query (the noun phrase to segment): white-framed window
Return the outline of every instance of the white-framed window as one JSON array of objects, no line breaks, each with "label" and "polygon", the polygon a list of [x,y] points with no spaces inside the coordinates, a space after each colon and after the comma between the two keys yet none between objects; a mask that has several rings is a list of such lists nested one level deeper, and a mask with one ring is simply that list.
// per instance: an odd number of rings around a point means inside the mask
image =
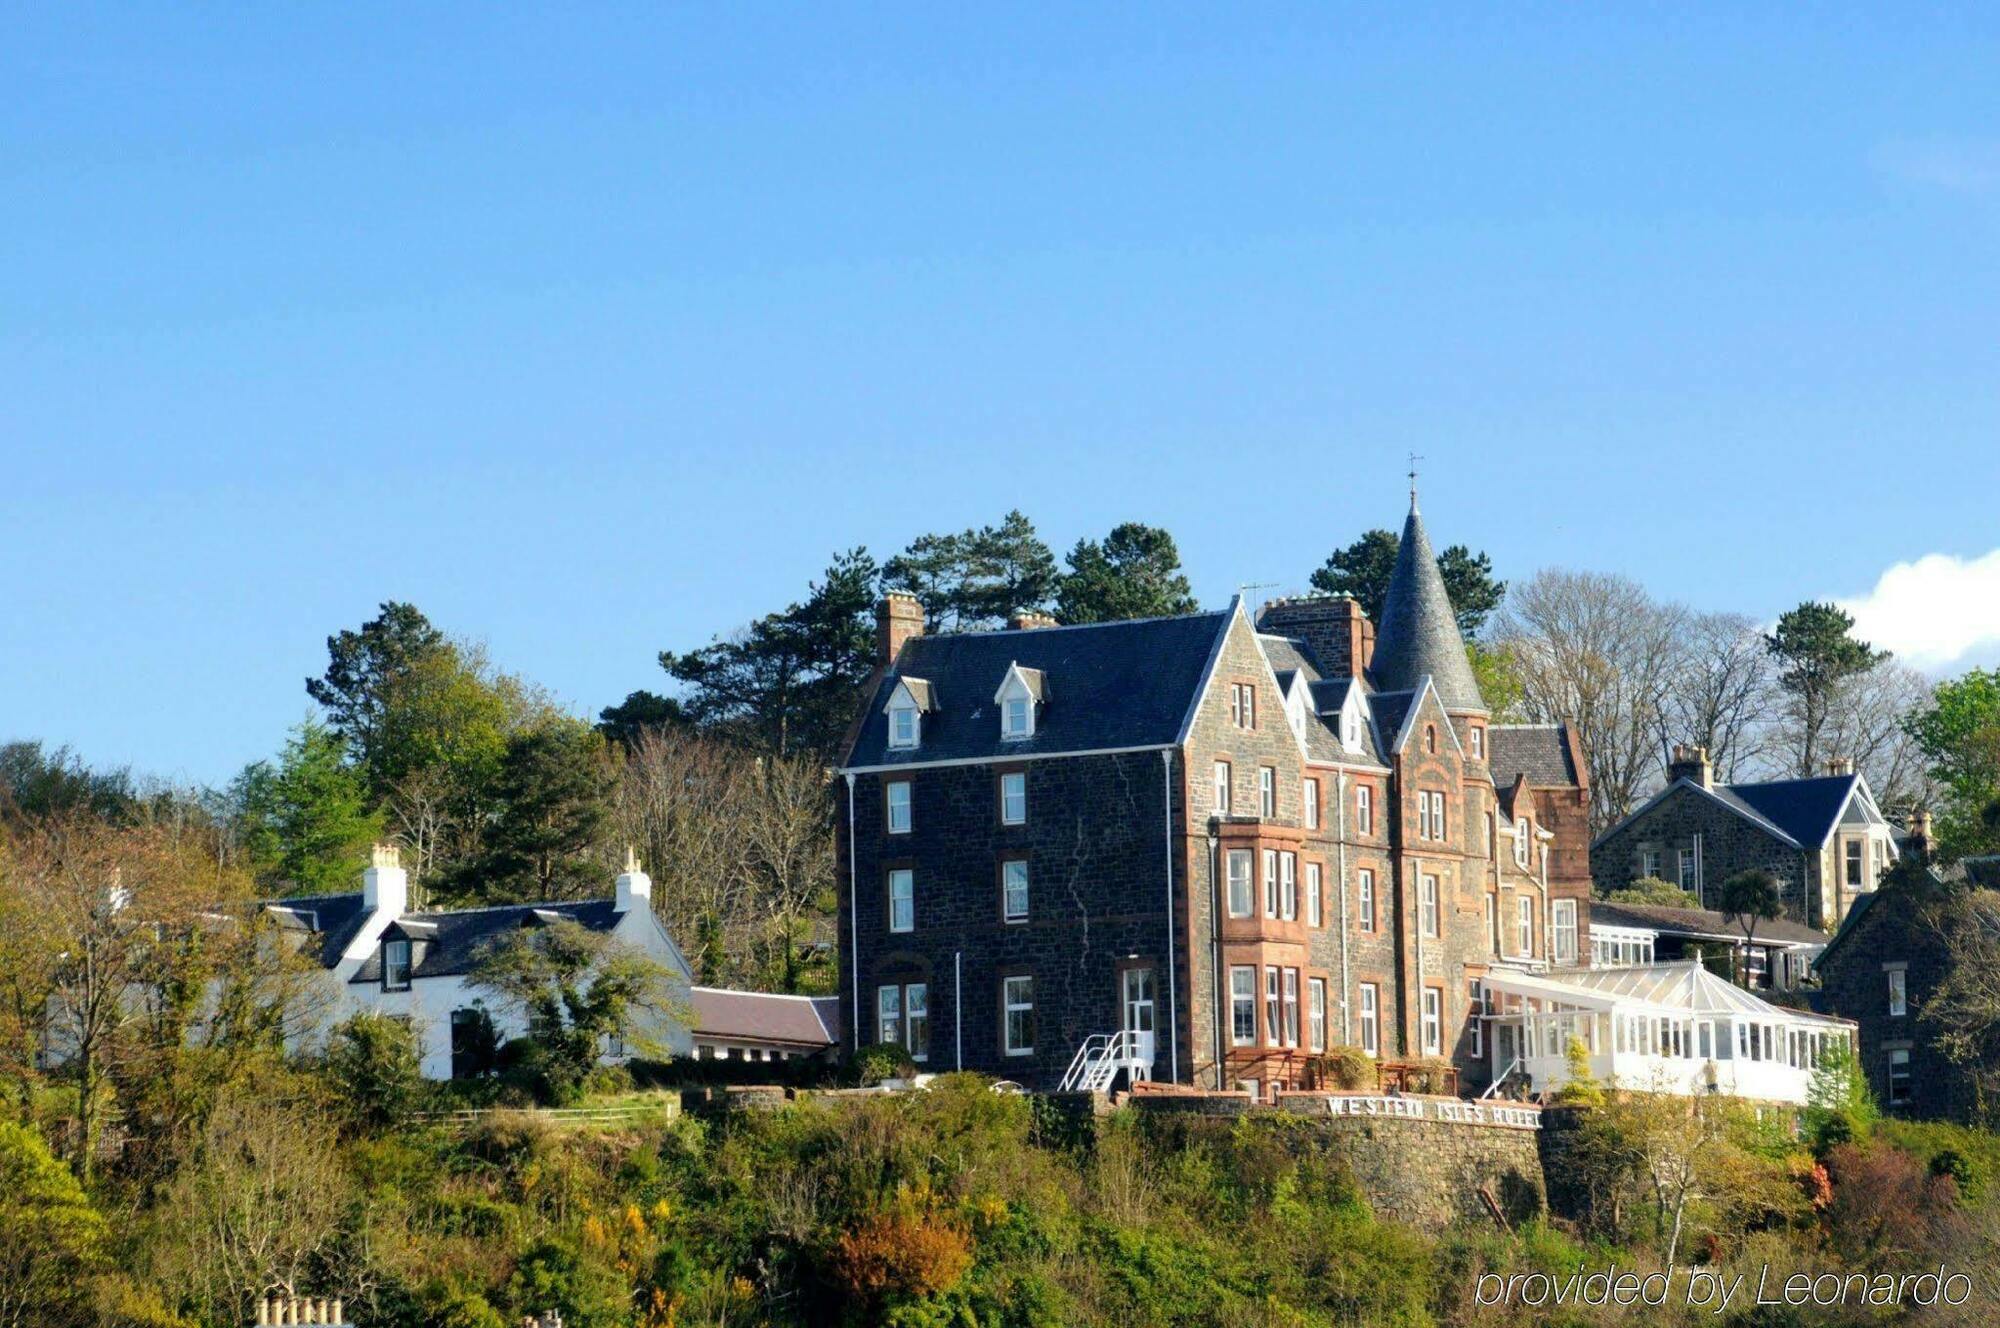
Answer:
[{"label": "white-framed window", "polygon": [[1318,829],[1321,821],[1320,796],[1320,782],[1315,778],[1307,778],[1302,781],[1301,790],[1303,822],[1307,829]]},{"label": "white-framed window", "polygon": [[1343,714],[1343,745],[1350,752],[1359,750],[1361,743],[1361,719],[1356,709],[1349,707]]},{"label": "white-framed window", "polygon": [[1267,966],[1264,970],[1265,992],[1265,1044],[1277,1046],[1281,1035],[1281,985],[1280,970],[1274,966]]},{"label": "white-framed window", "polygon": [[1033,1054],[1035,1039],[1033,980],[1031,976],[1014,975],[1003,978],[1003,1023],[1004,1053],[1009,1056],[1028,1056]]},{"label": "white-framed window", "polygon": [[1530,824],[1527,817],[1523,816],[1515,819],[1514,827],[1515,831],[1514,858],[1517,867],[1526,868],[1529,862]]},{"label": "white-framed window", "polygon": [[1024,771],[1003,772],[1000,777],[1000,803],[1002,823],[1006,825],[1020,825],[1026,822],[1027,814],[1026,775]]},{"label": "white-framed window", "polygon": [[1023,859],[1009,859],[1002,864],[1004,921],[1014,923],[1026,921],[1029,915],[1029,863]]},{"label": "white-framed window", "polygon": [[1427,752],[1434,754],[1437,750],[1437,733],[1435,725],[1426,725],[1425,732],[1425,747]]},{"label": "white-framed window", "polygon": [[1233,917],[1250,917],[1254,910],[1254,887],[1252,879],[1252,851],[1247,849],[1230,849],[1227,855],[1227,878],[1229,914]]},{"label": "white-framed window", "polygon": [[1033,708],[1031,698],[1022,693],[1008,696],[1003,705],[1003,738],[1009,740],[1020,740],[1032,736],[1032,724]]},{"label": "white-framed window", "polygon": [[1470,743],[1470,755],[1474,760],[1484,760],[1483,736],[1484,732],[1482,727],[1475,725],[1469,727]]},{"label": "white-framed window", "polygon": [[1266,918],[1275,918],[1278,913],[1277,890],[1278,890],[1277,871],[1278,851],[1273,849],[1266,849],[1261,852],[1263,913]]},{"label": "white-framed window", "polygon": [[1250,1045],[1256,1042],[1256,981],[1254,967],[1238,966],[1230,969],[1231,1015],[1232,1042],[1236,1045]]},{"label": "white-framed window", "polygon": [[1889,1051],[1888,1090],[1889,1103],[1893,1106],[1907,1105],[1913,1098],[1909,1049],[1897,1048]]},{"label": "white-framed window", "polygon": [[382,942],[382,984],[385,990],[394,991],[409,990],[411,982],[412,950],[411,940],[405,938],[389,938]]},{"label": "white-framed window", "polygon": [[1495,956],[1500,955],[1501,941],[1498,923],[1496,899],[1494,895],[1488,893],[1484,898],[1484,922],[1489,953]]},{"label": "white-framed window", "polygon": [[920,717],[916,706],[905,699],[891,704],[889,712],[889,747],[896,749],[914,749],[920,745]]},{"label": "white-framed window", "polygon": [[1534,952],[1534,900],[1529,896],[1524,894],[1517,897],[1517,955],[1524,957],[1532,956]]},{"label": "white-framed window", "polygon": [[1468,985],[1468,1016],[1469,1054],[1476,1059],[1483,1058],[1485,1054],[1484,995],[1482,982],[1478,979],[1470,979]]},{"label": "white-framed window", "polygon": [[1444,807],[1444,796],[1441,792],[1419,791],[1417,795],[1418,805],[1418,839],[1423,840],[1442,840],[1446,838]]},{"label": "white-framed window", "polygon": [[1304,865],[1306,921],[1309,927],[1318,928],[1324,926],[1324,905],[1322,867],[1318,862],[1309,861]]},{"label": "white-framed window", "polygon": [[1281,851],[1279,855],[1279,917],[1288,921],[1296,919],[1298,907],[1297,858],[1294,851]]},{"label": "white-framed window", "polygon": [[1358,869],[1357,874],[1357,926],[1361,932],[1373,933],[1376,929],[1375,875],[1372,869]]},{"label": "white-framed window", "polygon": [[1327,1014],[1326,997],[1326,982],[1321,977],[1307,979],[1307,1019],[1308,1049],[1315,1053],[1325,1052],[1326,1047]]},{"label": "white-framed window", "polygon": [[1364,1052],[1372,1057],[1378,1057],[1380,1053],[1379,987],[1373,983],[1362,983],[1359,990],[1361,1045]]},{"label": "white-framed window", "polygon": [[1356,832],[1364,836],[1374,834],[1372,788],[1367,785],[1358,785],[1356,789]]},{"label": "white-framed window", "polygon": [[928,1060],[927,987],[922,983],[910,983],[905,988],[905,1022],[906,1048],[914,1061],[921,1062]]},{"label": "white-framed window", "polygon": [[1677,851],[1678,882],[1682,890],[1693,892],[1696,884],[1696,856],[1692,849],[1682,849]]},{"label": "white-framed window", "polygon": [[1885,969],[1888,992],[1888,1014],[1893,1017],[1905,1016],[1908,1012],[1907,1003],[1906,969],[1900,966]]},{"label": "white-framed window", "polygon": [[889,928],[890,932],[908,932],[914,929],[914,872],[910,869],[895,869],[888,872]]},{"label": "white-framed window", "polygon": [[892,834],[908,834],[912,827],[912,786],[909,780],[890,781],[886,786],[886,809],[887,833]]},{"label": "white-framed window", "polygon": [[1282,1044],[1287,1047],[1298,1047],[1300,1038],[1300,1002],[1299,969],[1286,967],[1282,972]]},{"label": "white-framed window", "polygon": [[1848,840],[1845,844],[1845,875],[1846,885],[1853,888],[1862,887],[1865,871],[1865,843],[1859,840]]},{"label": "white-framed window", "polygon": [[1215,761],[1213,768],[1213,806],[1216,813],[1226,815],[1231,812],[1231,767],[1227,761]]},{"label": "white-framed window", "polygon": [[1439,883],[1436,875],[1420,874],[1420,921],[1422,936],[1429,938],[1439,937],[1440,919]]},{"label": "white-framed window", "polygon": [[1276,817],[1276,773],[1274,767],[1264,766],[1259,768],[1260,814],[1267,819]]},{"label": "white-framed window", "polygon": [[1253,684],[1235,683],[1231,685],[1231,714],[1232,724],[1239,729],[1252,730],[1256,729],[1256,688]]},{"label": "white-framed window", "polygon": [[901,1046],[903,1042],[902,1021],[902,988],[898,985],[883,985],[878,988],[877,1012],[878,1016],[878,1043]]},{"label": "white-framed window", "polygon": [[1550,958],[1553,963],[1575,963],[1578,951],[1577,902],[1572,899],[1551,900],[1552,952]]},{"label": "white-framed window", "polygon": [[1662,856],[1660,850],[1650,848],[1642,851],[1642,876],[1656,879],[1660,878],[1662,869]]},{"label": "white-framed window", "polygon": [[1442,1050],[1442,1029],[1441,992],[1436,987],[1424,987],[1421,994],[1421,1010],[1420,1029],[1423,1054],[1427,1056],[1439,1056]]}]

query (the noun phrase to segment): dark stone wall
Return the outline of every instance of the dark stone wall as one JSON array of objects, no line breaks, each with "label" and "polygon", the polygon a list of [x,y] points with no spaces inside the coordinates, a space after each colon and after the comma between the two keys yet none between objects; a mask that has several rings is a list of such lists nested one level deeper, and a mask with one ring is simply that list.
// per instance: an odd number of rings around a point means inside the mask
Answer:
[{"label": "dark stone wall", "polygon": [[1779,880],[1788,920],[1822,928],[1827,922],[1819,894],[1818,872],[1809,855],[1784,843],[1758,825],[1692,788],[1678,787],[1670,790],[1656,805],[1605,836],[1591,850],[1591,869],[1597,890],[1606,892],[1623,887],[1643,874],[1643,853],[1648,847],[1659,850],[1663,878],[1677,884],[1677,852],[1693,847],[1695,835],[1701,835],[1703,904],[1712,908],[1722,882],[1743,871],[1762,867]]},{"label": "dark stone wall", "polygon": [[[1889,1052],[1898,1046],[1910,1050],[1912,1100],[1894,1113],[1923,1118],[1970,1119],[1971,1087],[1955,1065],[1940,1052],[1930,1026],[1917,1016],[1946,973],[1945,944],[1924,916],[1924,908],[1939,906],[1943,900],[1918,901],[1905,889],[1890,886],[1874,899],[1838,947],[1823,955],[1818,966],[1824,1011],[1856,1021],[1860,1060],[1878,1099],[1886,1107],[1889,1101]],[[1887,965],[1906,964],[1907,1015],[1890,1016]]]}]

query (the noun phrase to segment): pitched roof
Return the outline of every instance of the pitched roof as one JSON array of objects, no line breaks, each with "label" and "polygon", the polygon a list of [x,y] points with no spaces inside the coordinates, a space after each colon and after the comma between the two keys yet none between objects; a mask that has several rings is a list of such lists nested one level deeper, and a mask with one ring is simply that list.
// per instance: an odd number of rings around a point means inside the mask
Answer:
[{"label": "pitched roof", "polygon": [[[1590,906],[1590,924],[1646,929],[1692,936],[1741,940],[1743,929],[1725,915],[1714,910],[1677,908],[1666,906],[1633,904],[1592,899]],[[1825,945],[1829,939],[1824,932],[1787,919],[1759,920],[1755,928],[1757,943],[1797,945]]]},{"label": "pitched roof", "polygon": [[1416,690],[1425,676],[1430,676],[1446,709],[1486,711],[1435,556],[1413,499],[1384,603],[1369,670],[1379,689],[1386,691]]},{"label": "pitched roof", "polygon": [[1531,787],[1573,787],[1580,784],[1563,724],[1499,725],[1488,726],[1489,764],[1496,787],[1513,784],[1518,776],[1525,775]]},{"label": "pitched roof", "polygon": [[1722,785],[1716,791],[1738,801],[1806,847],[1815,848],[1822,846],[1837,824],[1842,813],[1861,781],[1859,774],[1852,774]]},{"label": "pitched roof", "polygon": [[840,1039],[840,1001],[837,996],[815,997],[761,993],[696,986],[690,989],[690,1002],[693,1008],[692,1032],[698,1037],[734,1038],[746,1041],[771,1042],[814,1048],[832,1046]]},{"label": "pitched roof", "polygon": [[1307,759],[1324,764],[1383,764],[1370,726],[1363,725],[1359,750],[1348,751],[1340,734],[1341,708],[1353,679],[1323,679],[1309,650],[1298,639],[1259,632],[1257,640],[1282,689],[1289,690],[1293,678],[1303,678],[1307,688],[1307,710],[1304,735]]},{"label": "pitched roof", "polygon": [[[1233,613],[1224,611],[1080,626],[918,636],[905,642],[894,666],[880,680],[842,765],[848,767],[918,765],[947,760],[1040,756],[1116,748],[1167,746],[1175,743]],[[993,697],[1010,666],[1041,671],[1050,699],[1037,718],[1033,736],[1004,741]],[[887,719],[881,712],[889,691],[907,674],[928,680],[935,709],[923,719],[920,747],[908,750],[888,748]]]},{"label": "pitched roof", "polygon": [[260,906],[282,930],[305,933],[319,943],[319,961],[323,967],[334,968],[365,915],[362,892],[356,891],[330,895],[298,896],[262,901]]},{"label": "pitched roof", "polygon": [[[418,979],[470,973],[486,944],[520,929],[567,919],[597,933],[615,930],[621,917],[612,898],[578,901],[515,904],[473,909],[407,914],[391,925],[390,934],[400,927],[417,945],[413,952],[412,977]],[[378,946],[350,977],[351,982],[381,981],[380,950]]]},{"label": "pitched roof", "polygon": [[1547,975],[1530,975],[1499,968],[1486,975],[1487,986],[1506,992],[1534,995],[1593,1008],[1608,1008],[1620,1004],[1638,1004],[1693,1014],[1747,1015],[1813,1023],[1849,1023],[1853,1022],[1771,1004],[1711,973],[1698,961],[1598,969],[1561,969]]}]

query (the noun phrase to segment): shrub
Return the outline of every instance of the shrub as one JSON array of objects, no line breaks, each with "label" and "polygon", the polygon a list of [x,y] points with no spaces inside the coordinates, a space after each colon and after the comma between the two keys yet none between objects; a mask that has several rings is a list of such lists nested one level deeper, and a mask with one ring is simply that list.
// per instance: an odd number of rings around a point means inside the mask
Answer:
[{"label": "shrub", "polygon": [[407,1023],[379,1014],[358,1013],[336,1027],[330,1036],[325,1059],[326,1068],[357,1123],[378,1128],[394,1122],[415,1109],[425,1088],[415,1034]]},{"label": "shrub", "polygon": [[1355,1092],[1371,1092],[1379,1089],[1379,1073],[1376,1061],[1358,1047],[1342,1045],[1330,1048],[1317,1062],[1322,1087],[1332,1091]]},{"label": "shrub", "polygon": [[1413,1063],[1408,1080],[1410,1092],[1424,1094],[1446,1094],[1452,1090],[1454,1064],[1448,1059],[1440,1057],[1425,1057]]},{"label": "shrub", "polygon": [[1609,892],[1605,897],[1607,902],[1691,909],[1698,909],[1702,906],[1697,896],[1657,877],[1641,877],[1631,881],[1627,886]]},{"label": "shrub", "polygon": [[1582,1039],[1572,1036],[1566,1048],[1566,1080],[1557,1094],[1557,1101],[1568,1105],[1593,1106],[1601,1104],[1604,1099],[1603,1088],[1595,1078],[1591,1067],[1589,1050]]},{"label": "shrub", "polygon": [[874,1304],[935,1295],[954,1288],[971,1264],[971,1242],[963,1226],[910,1212],[876,1214],[840,1237],[835,1250],[835,1274],[840,1283],[857,1298]]},{"label": "shrub", "polygon": [[859,1050],[853,1058],[850,1068],[851,1077],[862,1086],[870,1086],[893,1078],[907,1078],[915,1073],[915,1065],[907,1050],[895,1043],[879,1043]]},{"label": "shrub", "polygon": [[1866,1141],[1879,1117],[1879,1110],[1855,1056],[1848,1044],[1835,1040],[1826,1047],[1810,1082],[1807,1108],[1803,1114],[1805,1136],[1817,1155],[1823,1156],[1839,1145]]}]

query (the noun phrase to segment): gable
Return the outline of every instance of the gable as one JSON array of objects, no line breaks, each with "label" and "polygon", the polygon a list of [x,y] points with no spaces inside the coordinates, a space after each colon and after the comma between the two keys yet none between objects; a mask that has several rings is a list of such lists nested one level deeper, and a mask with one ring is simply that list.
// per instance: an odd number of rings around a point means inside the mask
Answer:
[{"label": "gable", "polygon": [[1795,850],[1802,846],[1781,828],[1760,815],[1755,808],[1730,796],[1723,789],[1704,789],[1691,780],[1683,778],[1670,785],[1592,841],[1593,850],[1627,833],[1639,834],[1644,832],[1644,821],[1659,811],[1672,807],[1677,799],[1695,799],[1711,810],[1719,809],[1753,826],[1762,833]]}]

